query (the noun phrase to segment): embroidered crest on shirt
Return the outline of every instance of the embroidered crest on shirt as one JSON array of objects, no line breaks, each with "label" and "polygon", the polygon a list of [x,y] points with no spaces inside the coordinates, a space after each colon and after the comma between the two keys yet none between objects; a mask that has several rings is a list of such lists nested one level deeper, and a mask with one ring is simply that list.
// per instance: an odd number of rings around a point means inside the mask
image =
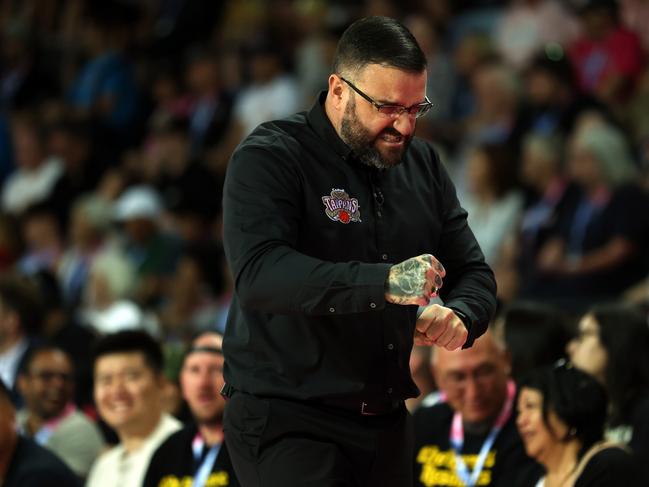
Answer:
[{"label": "embroidered crest on shirt", "polygon": [[325,214],[333,221],[338,221],[344,224],[347,224],[351,222],[361,222],[360,215],[360,206],[356,198],[351,198],[344,189],[337,189],[333,188],[329,196],[323,196],[322,201],[325,207]]}]

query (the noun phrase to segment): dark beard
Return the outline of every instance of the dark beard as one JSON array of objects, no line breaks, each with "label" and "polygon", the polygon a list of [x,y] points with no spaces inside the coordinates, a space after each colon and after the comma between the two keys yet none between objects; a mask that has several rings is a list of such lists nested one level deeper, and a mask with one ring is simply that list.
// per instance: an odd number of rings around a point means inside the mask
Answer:
[{"label": "dark beard", "polygon": [[[406,137],[403,150],[392,151],[390,157],[386,157],[378,150],[374,144],[376,137],[372,137],[367,130],[358,120],[355,110],[355,101],[352,97],[346,108],[341,124],[341,137],[346,144],[351,148],[355,156],[365,165],[383,170],[391,168],[396,166],[402,162],[402,156],[406,151],[411,141],[411,137]],[[390,134],[401,135],[394,128],[388,128],[383,131]]]}]

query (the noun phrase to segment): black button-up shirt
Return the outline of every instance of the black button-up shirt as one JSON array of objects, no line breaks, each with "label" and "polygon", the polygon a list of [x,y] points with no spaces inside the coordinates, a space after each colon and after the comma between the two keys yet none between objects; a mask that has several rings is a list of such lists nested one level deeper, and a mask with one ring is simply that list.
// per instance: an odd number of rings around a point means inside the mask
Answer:
[{"label": "black button-up shirt", "polygon": [[391,265],[424,253],[435,254],[447,271],[441,296],[447,306],[460,311],[469,330],[468,345],[485,330],[495,308],[495,282],[456,198],[455,189],[431,145],[414,137],[401,165],[382,171],[356,161],[348,146],[340,139],[324,111],[324,92],[309,112],[260,125],[235,151],[228,166],[224,190],[224,239],[226,256],[234,278],[235,289],[224,340],[226,382],[236,389],[257,395],[307,399],[334,397],[364,400],[404,399],[419,394],[410,376],[409,365],[417,307],[390,304],[385,301],[385,284]]}]

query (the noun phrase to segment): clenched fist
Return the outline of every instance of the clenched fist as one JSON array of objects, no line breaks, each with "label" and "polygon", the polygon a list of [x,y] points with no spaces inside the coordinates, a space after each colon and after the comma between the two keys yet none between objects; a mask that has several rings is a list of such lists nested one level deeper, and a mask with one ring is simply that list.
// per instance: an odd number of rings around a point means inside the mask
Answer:
[{"label": "clenched fist", "polygon": [[443,278],[446,274],[443,266],[435,257],[429,254],[424,254],[406,260],[391,267],[386,283],[385,300],[391,303],[403,305],[415,305],[424,306],[428,304],[431,297],[436,296],[443,283]]},{"label": "clenched fist", "polygon": [[464,345],[468,336],[468,332],[462,320],[456,315],[452,309],[436,304],[426,307],[418,318],[416,324],[414,340],[415,344],[428,346],[435,345],[446,348],[448,350],[454,350]]}]

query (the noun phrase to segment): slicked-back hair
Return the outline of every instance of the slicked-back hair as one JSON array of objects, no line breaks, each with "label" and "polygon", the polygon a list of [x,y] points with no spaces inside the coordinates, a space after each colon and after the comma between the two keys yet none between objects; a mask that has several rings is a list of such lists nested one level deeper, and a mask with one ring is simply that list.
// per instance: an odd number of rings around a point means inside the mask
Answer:
[{"label": "slicked-back hair", "polygon": [[98,358],[108,355],[126,353],[140,353],[143,357],[146,364],[157,375],[163,373],[164,361],[164,356],[160,344],[151,335],[146,332],[137,330],[126,330],[104,336],[96,344],[93,351],[93,364],[96,366]]},{"label": "slicked-back hair", "polygon": [[372,63],[412,73],[420,73],[424,71],[427,65],[426,57],[411,32],[399,22],[392,18],[379,16],[373,16],[360,19],[349,26],[339,40],[333,63],[333,72],[339,74],[355,73]]}]

